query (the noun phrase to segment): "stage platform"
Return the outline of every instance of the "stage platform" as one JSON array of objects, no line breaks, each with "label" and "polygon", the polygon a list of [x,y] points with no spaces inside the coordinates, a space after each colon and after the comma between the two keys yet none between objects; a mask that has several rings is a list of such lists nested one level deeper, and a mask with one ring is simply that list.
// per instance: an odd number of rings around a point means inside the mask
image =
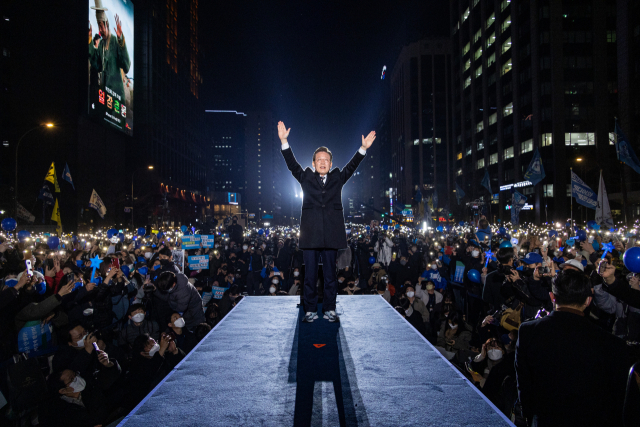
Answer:
[{"label": "stage platform", "polygon": [[301,310],[296,307],[300,297],[260,297],[244,298],[202,341],[119,425],[128,427],[173,426],[512,426],[509,421],[380,296],[338,296],[337,311],[341,318],[341,323],[330,323],[321,316],[311,324],[301,323]]}]

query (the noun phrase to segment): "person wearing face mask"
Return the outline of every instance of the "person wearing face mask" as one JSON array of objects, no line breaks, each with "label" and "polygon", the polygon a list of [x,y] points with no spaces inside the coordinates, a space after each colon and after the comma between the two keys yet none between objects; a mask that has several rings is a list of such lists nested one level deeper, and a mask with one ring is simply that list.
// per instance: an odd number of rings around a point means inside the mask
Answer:
[{"label": "person wearing face mask", "polygon": [[70,369],[83,375],[87,376],[95,366],[95,358],[93,358],[94,349],[93,344],[99,342],[95,333],[89,333],[81,324],[73,323],[62,330],[59,335],[59,342],[63,342],[67,345],[59,345],[58,350],[55,354],[52,363],[53,371],[61,371],[65,369]]},{"label": "person wearing face mask", "polygon": [[[598,308],[607,313],[614,315],[616,319],[612,329],[613,334],[627,341],[640,341],[640,308],[633,307],[624,300],[620,300],[605,290],[602,279],[598,276],[594,275],[600,279],[593,283],[597,283],[594,287],[594,303]],[[629,273],[626,277],[630,291],[637,291],[640,296],[640,275],[635,273]]]},{"label": "person wearing face mask", "polygon": [[[430,328],[427,328],[431,336],[435,335],[435,332],[439,330],[440,326],[438,320],[442,311],[443,299],[443,294],[436,290],[434,283],[430,281],[424,281],[420,278],[415,290],[416,297],[420,298],[429,314],[429,322]],[[425,285],[423,290],[423,284]]]},{"label": "person wearing face mask", "polygon": [[56,426],[60,425],[73,426],[91,426],[107,424],[112,411],[117,407],[116,403],[105,390],[112,388],[120,377],[121,371],[119,364],[115,359],[110,359],[108,354],[103,351],[99,351],[95,371],[83,374],[72,369],[65,369],[54,371],[47,380],[47,387],[52,397],[38,406],[38,418],[41,426]]},{"label": "person wearing face mask", "polygon": [[293,295],[297,295],[298,291],[300,291],[302,282],[301,279],[301,274],[300,269],[296,267],[292,273],[292,275],[290,279],[290,284],[288,293],[290,296]]},{"label": "person wearing face mask", "polygon": [[387,276],[386,272],[382,267],[380,263],[377,262],[372,265],[372,272],[370,278],[369,276],[368,285],[371,288],[375,288],[382,278]]},{"label": "person wearing face mask", "polygon": [[425,305],[421,299],[416,297],[415,288],[409,283],[405,288],[405,292],[404,296],[410,303],[413,310],[417,312],[422,318],[423,325],[430,321],[430,314]]},{"label": "person wearing face mask", "polygon": [[238,222],[238,217],[234,215],[231,224],[227,227],[227,231],[229,235],[229,238],[235,242],[241,242],[243,239],[243,227]]},{"label": "person wearing face mask", "polygon": [[269,286],[267,295],[270,296],[284,296],[288,295],[286,291],[282,290],[281,290],[280,286],[282,282],[281,283],[281,279],[279,276],[276,276],[272,277],[270,286]]},{"label": "person wearing face mask", "polygon": [[[481,353],[476,356],[471,362],[466,365],[474,380],[479,386],[483,393],[487,397],[502,410],[504,406],[500,394],[503,381],[508,376],[515,377],[515,369],[514,365],[515,359],[515,340],[506,346],[499,340],[495,338],[489,338],[482,346]],[[517,337],[517,331],[515,333]]]},{"label": "person wearing face mask", "polygon": [[262,254],[262,249],[259,247],[252,246],[250,249],[250,255],[248,264],[249,266],[249,271],[247,275],[247,291],[248,295],[253,296],[258,294],[262,280],[261,274],[262,268],[265,262],[264,256]]},{"label": "person wearing face mask", "polygon": [[358,285],[358,280],[352,277],[347,277],[344,281],[340,286],[340,293],[344,295],[362,295],[363,291]]},{"label": "person wearing face mask", "polygon": [[178,348],[171,334],[163,333],[159,341],[145,334],[138,336],[135,341],[132,348],[132,359],[129,371],[130,377],[127,389],[127,396],[124,400],[125,404],[125,410],[130,411],[154,388],[166,377],[185,356],[184,352]]},{"label": "person wearing face mask", "polygon": [[177,312],[173,312],[170,317],[170,321],[168,324],[168,328],[165,332],[172,336],[178,348],[187,354],[194,348],[197,343],[197,340],[194,334],[185,328],[186,323],[183,317]]},{"label": "person wearing face mask", "polygon": [[143,334],[147,334],[155,339],[159,339],[160,335],[160,329],[157,322],[148,318],[147,317],[144,304],[132,304],[127,311],[128,321],[121,331],[118,339],[119,345],[129,351],[137,337]]},{"label": "person wearing face mask", "polygon": [[204,314],[202,308],[202,299],[196,288],[190,283],[185,275],[180,273],[177,274],[171,271],[164,271],[158,278],[156,284],[157,289],[154,293],[154,297],[168,304],[171,310],[182,313],[186,324],[186,328],[191,330],[197,325],[205,321]]},{"label": "person wearing face mask", "polygon": [[238,285],[231,285],[223,294],[222,298],[220,300],[219,305],[220,319],[226,316],[233,307],[234,302],[240,295],[240,291]]},{"label": "person wearing face mask", "polygon": [[426,332],[423,320],[421,314],[415,310],[411,302],[407,298],[403,298],[399,300],[399,304],[396,309],[420,334],[426,337]]},{"label": "person wearing face mask", "polygon": [[451,311],[443,324],[438,335],[437,344],[436,348],[449,360],[453,359],[461,352],[467,352],[470,348],[471,332],[466,329],[462,319],[462,315],[455,311]]}]

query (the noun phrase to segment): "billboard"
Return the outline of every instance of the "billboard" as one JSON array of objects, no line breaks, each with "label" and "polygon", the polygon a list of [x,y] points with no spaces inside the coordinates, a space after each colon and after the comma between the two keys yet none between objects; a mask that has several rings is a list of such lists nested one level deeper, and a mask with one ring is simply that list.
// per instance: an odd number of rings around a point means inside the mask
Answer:
[{"label": "billboard", "polygon": [[88,41],[88,68],[89,76],[88,99],[88,112],[90,116],[102,121],[113,127],[131,135],[133,130],[134,44],[134,14],[132,0],[89,0]]}]

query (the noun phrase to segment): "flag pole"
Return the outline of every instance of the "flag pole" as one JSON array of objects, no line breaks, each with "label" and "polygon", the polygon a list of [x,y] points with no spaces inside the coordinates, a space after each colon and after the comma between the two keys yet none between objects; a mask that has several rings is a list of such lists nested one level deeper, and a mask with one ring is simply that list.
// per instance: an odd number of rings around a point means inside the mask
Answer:
[{"label": "flag pole", "polygon": [[620,161],[620,169],[619,167],[620,172],[621,188],[622,192],[623,208],[624,214],[625,228],[628,224],[627,219],[627,194],[625,182],[624,177],[625,173],[624,169],[624,163]]},{"label": "flag pole", "polygon": [[[571,198],[570,196],[571,202],[571,218],[570,231],[574,230],[573,229],[573,183],[572,174],[571,176]],[[572,173],[572,167],[570,167],[571,175]]]}]

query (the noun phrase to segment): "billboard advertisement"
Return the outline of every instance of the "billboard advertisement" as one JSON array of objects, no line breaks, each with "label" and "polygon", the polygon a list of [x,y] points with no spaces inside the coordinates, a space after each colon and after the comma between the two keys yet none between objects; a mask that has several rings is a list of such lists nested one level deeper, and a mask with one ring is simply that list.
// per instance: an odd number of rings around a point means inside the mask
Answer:
[{"label": "billboard advertisement", "polygon": [[105,122],[109,125],[124,132],[129,135],[133,133],[134,41],[134,14],[132,0],[89,0],[88,41],[88,66],[89,78],[88,111],[90,116]]}]

